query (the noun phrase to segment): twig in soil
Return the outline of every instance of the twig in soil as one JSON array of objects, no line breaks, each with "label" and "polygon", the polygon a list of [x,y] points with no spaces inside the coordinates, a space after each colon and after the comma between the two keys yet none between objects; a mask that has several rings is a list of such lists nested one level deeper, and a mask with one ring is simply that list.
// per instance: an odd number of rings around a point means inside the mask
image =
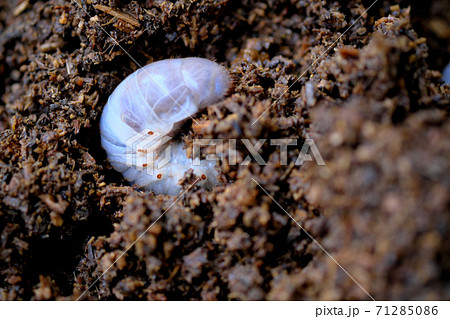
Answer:
[{"label": "twig in soil", "polygon": [[123,21],[136,27],[140,27],[139,21],[133,17],[129,15],[104,5],[95,5],[94,8],[98,10],[102,11],[119,19]]}]

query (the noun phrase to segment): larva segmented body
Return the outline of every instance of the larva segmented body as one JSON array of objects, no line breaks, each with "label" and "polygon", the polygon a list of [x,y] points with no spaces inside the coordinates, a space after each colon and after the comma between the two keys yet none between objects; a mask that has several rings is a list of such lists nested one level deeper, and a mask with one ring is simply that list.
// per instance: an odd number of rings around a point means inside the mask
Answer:
[{"label": "larva segmented body", "polygon": [[156,193],[174,195],[178,194],[181,188],[178,182],[188,169],[193,169],[195,175],[201,178],[199,184],[207,188],[217,184],[217,173],[214,168],[215,162],[202,160],[199,165],[193,165],[192,160],[188,158],[181,142],[171,140],[168,134],[173,130],[175,126],[209,105],[219,101],[230,87],[230,77],[228,71],[217,63],[201,58],[183,58],[164,60],[149,64],[133,73],[120,83],[109,98],[100,119],[101,142],[113,167],[132,183]]}]

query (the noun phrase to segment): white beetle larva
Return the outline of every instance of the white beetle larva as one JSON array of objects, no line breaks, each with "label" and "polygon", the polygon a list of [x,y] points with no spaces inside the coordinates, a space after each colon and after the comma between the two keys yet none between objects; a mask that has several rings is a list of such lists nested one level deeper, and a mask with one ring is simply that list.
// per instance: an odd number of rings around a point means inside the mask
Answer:
[{"label": "white beetle larva", "polygon": [[210,188],[218,183],[215,162],[202,160],[199,165],[193,165],[192,159],[187,158],[182,142],[171,140],[170,133],[181,123],[199,111],[220,100],[228,90],[230,83],[229,72],[219,64],[203,58],[184,58],[158,61],[139,69],[127,77],[113,92],[104,108],[100,121],[101,141],[110,162],[115,169],[123,174],[126,179],[140,187],[162,194],[177,195],[182,188],[178,183],[188,169],[192,169],[201,180],[199,184],[206,188]]}]

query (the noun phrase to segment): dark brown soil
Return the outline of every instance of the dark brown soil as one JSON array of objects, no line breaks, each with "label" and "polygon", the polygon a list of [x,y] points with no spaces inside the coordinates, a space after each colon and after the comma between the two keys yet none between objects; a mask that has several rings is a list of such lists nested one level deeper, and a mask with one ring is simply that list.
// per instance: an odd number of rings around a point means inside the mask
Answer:
[{"label": "dark brown soil", "polygon": [[[76,299],[94,284],[82,297],[93,300],[253,300],[370,299],[366,293],[316,244],[320,243],[374,299],[450,299],[450,153],[449,86],[442,85],[439,71],[448,63],[450,31],[449,1],[426,1],[409,6],[409,1],[379,1],[365,14],[372,1],[275,1],[150,1],[92,0],[0,1],[0,300]],[[98,121],[104,104],[118,83],[140,66],[165,58],[195,56],[213,59],[228,67],[235,81],[227,98],[198,116],[197,123],[183,133],[183,138],[189,146],[194,138],[221,138],[227,150],[229,139],[249,139],[254,145],[258,139],[313,138],[326,164],[319,167],[314,160],[294,166],[301,147],[289,147],[288,166],[280,165],[280,148],[265,143],[259,152],[268,165],[230,165],[227,153],[219,163],[223,184],[210,192],[194,187],[173,205],[175,197],[156,196],[129,185],[108,163],[100,144]],[[250,153],[238,143],[239,163]],[[145,233],[113,266],[109,267],[141,234]],[[314,241],[287,215],[287,211],[318,243]],[[185,176],[184,185],[187,190],[194,176]],[[146,233],[143,232],[168,210]],[[272,104],[270,111],[260,116]]]}]

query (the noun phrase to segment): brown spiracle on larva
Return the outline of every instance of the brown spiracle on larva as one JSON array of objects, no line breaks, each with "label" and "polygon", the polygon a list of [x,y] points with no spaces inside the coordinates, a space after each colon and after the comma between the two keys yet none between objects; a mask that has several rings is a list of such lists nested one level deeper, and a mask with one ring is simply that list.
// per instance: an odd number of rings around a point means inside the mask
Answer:
[{"label": "brown spiracle on larva", "polygon": [[164,60],[149,64],[129,75],[113,92],[104,108],[100,122],[101,142],[114,169],[122,173],[126,179],[140,187],[162,194],[177,195],[182,188],[178,183],[188,169],[193,169],[194,174],[200,178],[198,184],[206,188],[210,188],[218,184],[214,161],[201,160],[199,165],[193,165],[192,159],[188,158],[182,142],[173,140],[169,134],[175,127],[201,110],[223,98],[230,85],[230,76],[226,68],[212,61],[201,58],[181,58]]}]

